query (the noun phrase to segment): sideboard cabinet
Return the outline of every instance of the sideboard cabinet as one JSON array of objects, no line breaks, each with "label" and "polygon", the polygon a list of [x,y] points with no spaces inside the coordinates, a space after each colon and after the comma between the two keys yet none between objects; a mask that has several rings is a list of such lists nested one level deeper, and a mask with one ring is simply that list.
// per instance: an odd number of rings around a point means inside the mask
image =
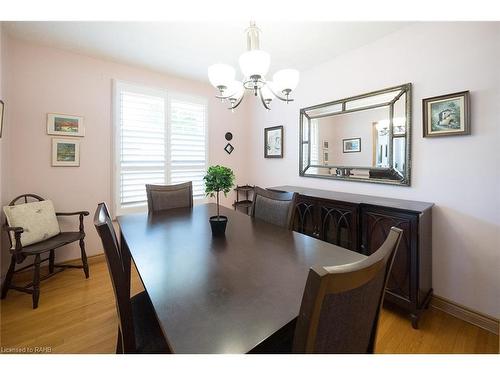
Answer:
[{"label": "sideboard cabinet", "polygon": [[270,189],[295,192],[299,193],[293,218],[293,230],[369,256],[378,249],[385,240],[391,227],[395,226],[403,230],[403,236],[395,258],[386,291],[385,301],[399,306],[409,313],[414,328],[418,328],[418,321],[423,310],[428,306],[432,293],[432,203],[403,200],[329,191],[292,186],[278,186]]}]

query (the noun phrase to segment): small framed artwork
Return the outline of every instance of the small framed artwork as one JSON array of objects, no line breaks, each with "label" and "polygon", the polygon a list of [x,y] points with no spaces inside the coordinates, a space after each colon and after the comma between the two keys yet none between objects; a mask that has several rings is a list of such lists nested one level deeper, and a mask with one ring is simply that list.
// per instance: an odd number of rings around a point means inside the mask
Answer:
[{"label": "small framed artwork", "polygon": [[470,124],[470,96],[469,91],[465,91],[456,93],[423,99],[422,103],[423,111],[423,137],[447,136],[452,135],[468,135],[471,133]]},{"label": "small framed artwork", "polygon": [[4,103],[1,99],[0,102],[0,139],[2,136],[3,127],[4,109]]},{"label": "small framed artwork", "polygon": [[80,140],[75,139],[63,138],[52,138],[52,166],[80,166]]},{"label": "small framed artwork", "polygon": [[47,134],[51,135],[68,136],[75,136],[84,137],[84,132],[83,117],[79,116],[60,114],[49,113],[47,116]]},{"label": "small framed artwork", "polygon": [[264,129],[264,138],[265,142],[264,149],[264,158],[283,158],[283,126],[276,126],[274,127],[269,127]]},{"label": "small framed artwork", "polygon": [[329,146],[329,142],[327,141],[323,141],[323,148],[324,150],[328,150]]},{"label": "small framed artwork", "polygon": [[229,154],[231,154],[233,152],[234,148],[230,143],[227,143],[225,147],[224,148],[225,151]]},{"label": "small framed artwork", "polygon": [[343,153],[361,152],[361,138],[350,138],[348,139],[344,139],[342,140],[343,144]]}]

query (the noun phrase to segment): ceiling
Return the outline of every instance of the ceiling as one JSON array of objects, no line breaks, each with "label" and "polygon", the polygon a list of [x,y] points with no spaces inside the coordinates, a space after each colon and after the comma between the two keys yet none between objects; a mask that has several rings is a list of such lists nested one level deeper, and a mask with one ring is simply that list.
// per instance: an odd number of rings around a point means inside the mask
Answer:
[{"label": "ceiling", "polygon": [[[230,64],[237,68],[238,56],[246,50],[246,39],[244,31],[248,25],[234,22],[225,23],[207,22],[3,22],[4,31],[15,37],[33,42],[80,53],[144,67],[158,71],[198,80],[207,81],[207,67],[214,63],[222,62]],[[257,22],[257,26],[262,30],[260,43],[262,48],[271,54],[271,74],[282,68],[295,68],[303,71],[333,58],[347,51],[372,42],[408,25],[406,22]]]}]

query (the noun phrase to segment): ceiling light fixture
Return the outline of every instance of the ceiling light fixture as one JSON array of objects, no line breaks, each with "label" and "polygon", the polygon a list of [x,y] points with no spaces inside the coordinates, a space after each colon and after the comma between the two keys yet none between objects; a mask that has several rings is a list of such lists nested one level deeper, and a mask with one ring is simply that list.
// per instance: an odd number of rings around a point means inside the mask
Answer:
[{"label": "ceiling light fixture", "polygon": [[224,102],[228,100],[232,112],[242,102],[245,90],[252,90],[255,96],[259,96],[263,105],[266,109],[270,110],[270,104],[275,97],[287,103],[294,100],[290,98],[290,93],[295,89],[299,81],[299,71],[292,69],[285,69],[277,71],[273,76],[273,81],[266,81],[265,76],[268,73],[270,64],[270,55],[266,52],[260,49],[259,40],[260,29],[257,28],[254,21],[250,21],[250,27],[246,29],[247,39],[247,51],[242,54],[239,59],[239,65],[244,77],[243,82],[235,80],[235,70],[232,66],[225,64],[217,64],[211,65],[208,69],[208,75],[210,83],[219,90],[220,95],[215,96]]}]

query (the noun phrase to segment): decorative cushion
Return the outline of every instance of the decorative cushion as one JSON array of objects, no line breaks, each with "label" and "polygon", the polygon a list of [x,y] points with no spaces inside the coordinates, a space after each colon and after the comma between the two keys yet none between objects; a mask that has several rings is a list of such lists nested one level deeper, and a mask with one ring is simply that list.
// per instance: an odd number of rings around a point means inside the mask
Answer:
[{"label": "decorative cushion", "polygon": [[[35,243],[39,242],[58,235],[60,231],[53,204],[49,199],[44,201],[9,206],[5,206],[3,209],[7,219],[8,225],[12,227],[21,227],[25,230],[21,235],[21,242],[23,247]],[[15,237],[13,232],[10,232],[13,249],[15,246]]]}]

